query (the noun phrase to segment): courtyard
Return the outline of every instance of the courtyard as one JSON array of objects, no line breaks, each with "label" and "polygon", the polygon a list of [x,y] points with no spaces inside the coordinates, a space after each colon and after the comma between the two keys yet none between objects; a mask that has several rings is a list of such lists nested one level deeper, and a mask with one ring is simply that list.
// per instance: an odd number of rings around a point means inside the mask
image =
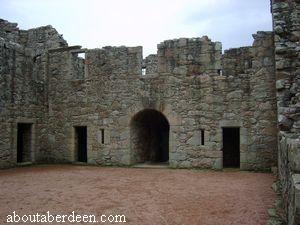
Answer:
[{"label": "courtyard", "polygon": [[[123,215],[127,218],[125,224],[142,225],[180,225],[187,224],[210,225],[265,225],[269,217],[267,210],[272,207],[276,196],[271,187],[275,179],[272,174],[235,171],[218,172],[202,170],[166,169],[118,168],[71,165],[41,165],[37,166],[0,170],[0,224],[14,224],[5,222],[9,216],[14,212],[19,215],[45,214],[49,211],[53,215],[71,215],[73,211],[77,214],[84,215],[95,215],[97,222],[101,215]],[[81,222],[73,224],[122,224],[120,223],[107,223],[87,223]],[[55,223],[42,223],[46,224],[57,224]],[[62,224],[72,224],[67,222]]]}]

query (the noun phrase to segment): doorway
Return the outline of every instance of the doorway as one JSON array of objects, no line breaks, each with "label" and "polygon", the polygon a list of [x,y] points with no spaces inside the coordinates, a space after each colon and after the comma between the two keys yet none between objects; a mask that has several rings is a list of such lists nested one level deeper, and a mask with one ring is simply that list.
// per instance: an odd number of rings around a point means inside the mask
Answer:
[{"label": "doorway", "polygon": [[32,124],[28,123],[18,123],[17,126],[17,162],[20,163],[27,162],[31,162],[32,160],[32,156],[31,158],[32,153],[31,148],[32,150]]},{"label": "doorway", "polygon": [[75,155],[75,160],[77,157],[77,161],[80,162],[87,162],[87,127],[85,126],[78,126],[80,127],[75,127],[75,144],[76,148]]},{"label": "doorway", "polygon": [[145,109],[138,113],[132,118],[131,125],[131,142],[132,158],[135,163],[165,163],[169,161],[169,133],[170,127],[168,121],[164,115],[158,111],[151,109]]},{"label": "doorway", "polygon": [[240,168],[240,128],[222,128],[223,130],[223,167],[226,168]]}]

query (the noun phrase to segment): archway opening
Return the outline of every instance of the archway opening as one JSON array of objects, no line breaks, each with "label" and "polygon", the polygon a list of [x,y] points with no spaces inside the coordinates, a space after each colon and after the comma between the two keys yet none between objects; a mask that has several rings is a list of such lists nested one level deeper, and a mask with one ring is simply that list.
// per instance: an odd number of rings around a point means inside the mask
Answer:
[{"label": "archway opening", "polygon": [[168,162],[169,158],[169,132],[170,128],[169,123],[165,116],[161,113],[155,110],[150,109],[146,109],[136,114],[132,119],[131,124],[131,142],[132,158],[134,163],[157,163]]}]

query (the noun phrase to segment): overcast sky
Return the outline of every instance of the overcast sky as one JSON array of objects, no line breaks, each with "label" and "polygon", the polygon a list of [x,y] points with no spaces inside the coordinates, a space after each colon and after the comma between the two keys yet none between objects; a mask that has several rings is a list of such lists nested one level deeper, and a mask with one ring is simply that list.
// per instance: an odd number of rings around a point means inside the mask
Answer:
[{"label": "overcast sky", "polygon": [[0,0],[0,17],[9,21],[18,23],[21,29],[27,29],[50,24],[58,30],[63,36],[68,41],[69,45],[81,45],[88,48],[98,48],[109,45],[116,46],[124,45],[129,46],[144,46],[144,57],[151,53],[156,53],[156,45],[164,40],[185,37],[200,37],[204,35],[208,36],[214,41],[220,41],[223,45],[223,50],[230,48],[251,45],[253,41],[252,34],[259,30],[272,30],[272,25],[269,0]]}]

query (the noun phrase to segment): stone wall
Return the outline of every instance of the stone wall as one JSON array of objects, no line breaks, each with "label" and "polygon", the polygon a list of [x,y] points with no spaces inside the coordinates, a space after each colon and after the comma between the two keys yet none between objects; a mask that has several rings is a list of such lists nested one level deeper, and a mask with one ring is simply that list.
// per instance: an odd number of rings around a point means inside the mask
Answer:
[{"label": "stone wall", "polygon": [[0,63],[1,73],[0,84],[1,88],[0,99],[1,110],[0,114],[1,120],[1,151],[1,157],[0,167],[16,162],[16,152],[12,151],[16,146],[16,135],[17,122],[30,122],[38,120],[39,116],[42,120],[43,114],[43,109],[41,106],[44,99],[44,88],[43,83],[38,73],[33,72],[35,66],[34,65],[30,54],[17,44],[4,41],[0,43]]},{"label": "stone wall", "polygon": [[[276,91],[275,84],[275,75],[274,47],[273,32],[258,32],[253,35],[254,39],[252,50],[252,68],[245,70],[250,72],[250,96],[251,102],[249,106],[250,120],[250,127],[249,139],[251,147],[250,147],[249,151],[253,153],[256,152],[255,165],[264,165],[275,166],[277,159],[277,139],[276,137],[278,132],[276,119],[277,117]],[[247,65],[248,59],[247,59],[244,64]]]},{"label": "stone wall", "polygon": [[[127,133],[123,124],[130,123],[126,119],[128,107],[136,103],[138,96],[136,92],[140,85],[138,78],[141,74],[142,54],[142,47],[133,48],[119,47],[107,47],[103,49],[86,50],[85,75],[83,79],[74,78],[74,69],[73,64],[74,58],[72,49],[65,49],[65,51],[53,51],[49,52],[49,111],[49,146],[53,160],[60,161],[77,161],[74,157],[75,146],[74,145],[74,126],[88,126],[88,162],[92,163],[121,165],[129,164],[129,145],[126,143]],[[102,143],[101,136],[102,129],[104,129],[105,137],[104,143]]]},{"label": "stone wall", "polygon": [[[4,87],[0,94],[2,110],[1,119],[2,140],[1,145],[2,162],[16,163],[12,155],[16,153],[16,127],[18,122],[33,123],[34,157],[35,162],[77,162],[75,128],[79,126],[87,126],[88,163],[103,165],[131,165],[137,162],[134,133],[136,124],[133,118],[145,109],[155,110],[165,117],[169,124],[169,163],[171,167],[190,168],[203,168],[222,169],[223,154],[222,149],[222,128],[237,126],[240,130],[240,168],[250,170],[267,170],[276,164],[276,96],[274,72],[274,45],[272,32],[259,32],[255,34],[253,46],[226,51],[223,57],[221,43],[211,41],[208,37],[196,38],[184,38],[165,41],[159,44],[157,55],[151,55],[142,60],[142,47],[105,47],[101,49],[83,49],[79,46],[69,46],[51,26],[43,27],[27,31],[19,31],[15,24],[3,23],[16,33],[15,42],[4,38],[5,45],[9,44],[20,51],[1,50],[3,61],[0,85]],[[81,52],[85,53],[85,58],[77,57]],[[142,76],[142,69],[146,67],[147,72]]]},{"label": "stone wall", "polygon": [[[276,160],[276,113],[269,113],[276,111],[274,81],[273,77],[272,50],[273,38],[272,33],[258,33],[255,38],[252,57],[258,57],[254,62],[255,70],[248,74],[235,72],[229,76],[221,76],[217,73],[221,62],[221,44],[209,41],[206,37],[197,39],[183,39],[167,41],[160,45],[157,70],[164,72],[141,75],[141,71],[146,62],[142,60],[142,48],[110,47],[99,49],[86,50],[85,69],[85,75],[79,80],[76,71],[74,53],[81,51],[73,48],[64,48],[48,51],[48,69],[49,85],[48,114],[49,122],[48,129],[49,157],[52,161],[75,162],[74,127],[79,126],[88,126],[88,162],[103,165],[131,165],[136,160],[132,150],[131,120],[137,113],[145,109],[153,109],[163,113],[170,125],[170,166],[177,167],[222,168],[222,127],[236,126],[241,128],[241,169],[267,169],[274,165]],[[205,132],[205,145],[200,144],[200,130]],[[102,144],[101,133],[103,129],[105,134],[105,142]],[[190,50],[194,48],[201,49],[201,52]],[[257,111],[256,107],[257,102],[261,102]],[[172,72],[164,70],[172,67]],[[151,60],[150,66],[154,64],[155,60]],[[179,43],[185,40],[185,45]],[[240,60],[237,55],[235,61]]]},{"label": "stone wall", "polygon": [[[241,155],[241,167],[249,169],[260,169],[267,165],[265,168],[275,165],[277,153],[277,143],[276,136],[277,132],[276,115],[276,98],[274,62],[274,53],[273,32],[259,32],[253,35],[254,39],[253,46],[227,50],[222,57],[222,64],[223,68],[222,72],[223,76],[233,79],[239,79],[235,76],[242,76],[247,83],[242,90],[237,90],[228,96],[237,96],[247,93],[245,100],[238,98],[232,99],[238,102],[244,102],[245,106],[241,111],[241,118],[244,122],[244,126],[247,131],[244,136],[247,153]],[[233,101],[230,98],[227,103],[229,106],[229,111]],[[239,82],[234,81],[238,88]],[[237,119],[232,118],[233,121]]]},{"label": "stone wall", "polygon": [[46,70],[47,60],[38,53],[44,52],[50,48],[61,46],[61,38],[54,29],[49,26],[41,28],[24,31],[18,29],[16,23],[10,23],[4,20],[0,20],[0,114],[0,141],[0,167],[12,166],[16,164],[17,154],[17,123],[27,123],[32,124],[30,137],[31,157],[31,162],[40,161],[44,156],[43,149],[47,148],[47,142],[45,142],[44,137],[47,132],[47,118],[45,112],[45,104],[48,95]]},{"label": "stone wall", "polygon": [[299,65],[300,51],[299,45],[300,37],[300,2],[297,0],[273,0],[272,3],[273,25],[275,34],[274,38],[275,42],[276,74],[277,101],[278,109],[278,121],[279,133],[278,137],[279,145],[279,163],[278,161],[280,181],[281,179],[283,201],[286,212],[286,219],[288,224],[300,224],[299,187],[298,187],[300,168],[300,141],[299,137],[300,131],[300,118],[299,114],[300,110],[300,63]]},{"label": "stone wall", "polygon": [[[136,163],[135,139],[133,131],[137,125],[133,119],[138,113],[146,109],[151,109],[161,113],[169,123],[169,163],[171,167],[205,168],[222,169],[222,127],[240,127],[240,168],[250,170],[264,170],[276,165],[278,156],[279,177],[281,182],[286,222],[290,224],[299,224],[300,212],[299,176],[300,172],[300,138],[300,97],[299,93],[300,77],[299,59],[300,25],[299,11],[300,7],[298,0],[272,0],[272,11],[274,32],[259,32],[254,35],[254,42],[252,46],[226,50],[223,56],[221,43],[211,41],[208,37],[167,40],[159,44],[157,55],[151,55],[142,60],[142,47],[107,47],[100,49],[85,50],[77,46],[68,47],[67,43],[53,27],[48,26],[27,30],[20,30],[16,24],[0,19],[0,167],[8,167],[16,165],[17,143],[17,123],[32,123],[31,140],[31,162],[76,162],[76,141],[75,126],[87,126],[88,148],[88,163],[103,165],[131,165]],[[77,56],[83,52],[87,55],[84,59]],[[146,68],[146,74],[142,75],[142,68]],[[204,140],[201,139],[204,131]]]}]

